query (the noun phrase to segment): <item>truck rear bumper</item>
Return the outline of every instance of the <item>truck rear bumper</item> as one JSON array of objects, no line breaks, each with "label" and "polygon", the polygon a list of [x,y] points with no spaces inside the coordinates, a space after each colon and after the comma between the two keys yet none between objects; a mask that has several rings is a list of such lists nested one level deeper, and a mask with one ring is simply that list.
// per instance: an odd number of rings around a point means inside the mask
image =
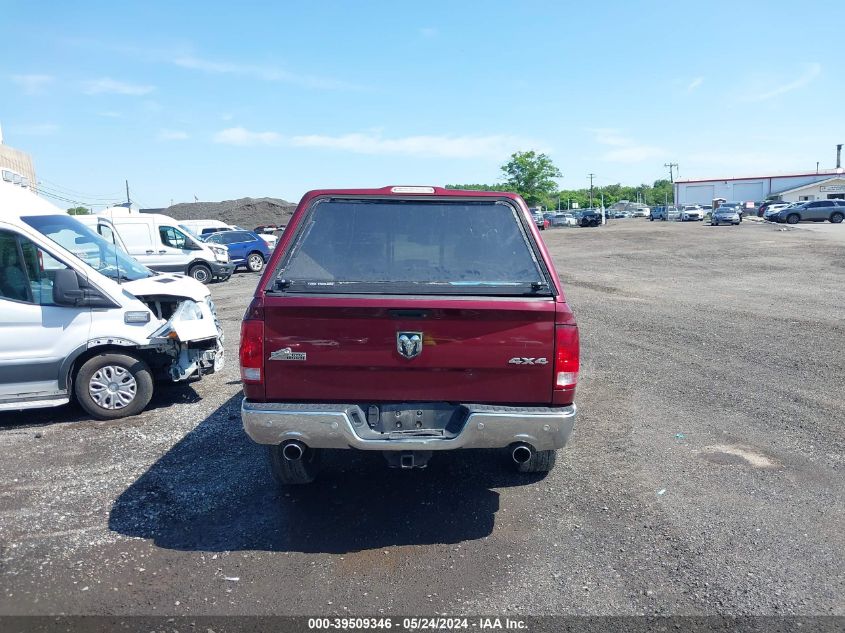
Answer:
[{"label": "truck rear bumper", "polygon": [[367,414],[360,406],[352,404],[315,404],[254,402],[244,399],[241,410],[244,429],[253,441],[260,444],[278,445],[291,440],[297,440],[312,448],[351,449],[386,451],[423,451],[480,448],[502,448],[517,442],[529,444],[537,451],[561,448],[566,444],[574,426],[576,408],[574,404],[564,407],[512,407],[466,404],[467,416],[461,429],[457,433],[434,436],[430,430],[422,429],[418,432],[384,433],[373,430],[367,423]]}]

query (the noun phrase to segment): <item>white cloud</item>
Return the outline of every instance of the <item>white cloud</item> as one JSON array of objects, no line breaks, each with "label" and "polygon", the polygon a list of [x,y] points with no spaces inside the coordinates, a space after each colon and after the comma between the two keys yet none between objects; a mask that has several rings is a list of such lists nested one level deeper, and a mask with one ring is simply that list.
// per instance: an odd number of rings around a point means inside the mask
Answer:
[{"label": "white cloud", "polygon": [[696,77],[691,81],[687,87],[687,92],[692,92],[698,88],[702,85],[704,81],[704,77]]},{"label": "white cloud", "polygon": [[255,132],[242,127],[235,127],[222,130],[213,136],[213,140],[217,143],[244,146],[269,145],[284,145],[294,147],[320,148],[369,155],[397,155],[456,158],[504,157],[524,147],[537,146],[534,142],[516,137],[504,135],[474,136],[450,136],[426,135],[386,138],[377,133],[354,133],[335,136],[323,135],[297,135],[288,137],[272,131]]},{"label": "white cloud", "polygon": [[148,94],[155,90],[155,86],[128,83],[111,79],[106,77],[86,82],[85,87],[86,94],[115,94],[137,96]]},{"label": "white cloud", "polygon": [[39,123],[37,124],[24,124],[11,126],[9,130],[11,133],[24,136],[48,136],[56,133],[59,129],[58,125],[51,123]]},{"label": "white cloud", "polygon": [[185,140],[189,138],[189,136],[186,132],[177,130],[161,129],[156,136],[157,141],[172,141]]},{"label": "white cloud", "polygon": [[595,136],[595,142],[612,148],[600,156],[600,160],[623,163],[636,163],[661,156],[665,154],[665,150],[656,146],[641,144],[632,139],[621,134],[619,130],[611,128],[597,128],[591,130]]},{"label": "white cloud", "polygon": [[405,155],[456,158],[502,157],[533,143],[511,136],[500,135],[480,136],[447,136],[423,135],[392,138],[385,138],[377,134],[352,133],[338,136],[313,135],[295,136],[291,138],[291,144],[300,147],[315,147],[346,151],[362,154],[389,155]]},{"label": "white cloud", "polygon": [[623,146],[631,144],[631,140],[621,135],[619,130],[611,128],[595,128],[590,130],[594,133],[596,142],[603,145],[616,146]]},{"label": "white cloud", "polygon": [[216,143],[243,146],[268,145],[278,145],[282,143],[284,139],[280,134],[271,131],[263,132],[254,132],[241,127],[235,127],[222,130],[214,135],[213,140]]},{"label": "white cloud", "polygon": [[16,74],[11,76],[12,81],[22,87],[24,93],[32,95],[43,93],[48,85],[53,82],[54,78],[52,76],[44,74]]},{"label": "white cloud", "polygon": [[744,98],[745,101],[756,102],[768,100],[803,87],[807,85],[822,73],[822,66],[818,63],[811,63],[803,74],[793,81],[781,84],[765,92],[747,94]]},{"label": "white cloud", "polygon": [[171,60],[173,64],[182,68],[199,71],[211,74],[227,74],[252,78],[267,81],[285,82],[313,88],[330,89],[346,89],[353,88],[349,83],[308,75],[298,74],[273,66],[234,63],[225,61],[203,59],[195,56],[186,55],[176,57]]}]

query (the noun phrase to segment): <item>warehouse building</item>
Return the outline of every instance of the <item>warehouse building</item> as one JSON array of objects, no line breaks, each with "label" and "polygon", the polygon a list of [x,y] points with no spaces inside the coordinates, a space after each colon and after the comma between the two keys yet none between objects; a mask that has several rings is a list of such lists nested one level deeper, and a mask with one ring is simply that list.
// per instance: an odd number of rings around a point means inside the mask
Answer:
[{"label": "warehouse building", "polygon": [[675,201],[678,205],[697,204],[710,206],[714,198],[743,202],[751,201],[760,202],[770,198],[777,198],[790,202],[836,198],[845,198],[845,170],[838,168],[810,173],[759,176],[755,177],[711,179],[697,180],[676,180],[674,184]]}]

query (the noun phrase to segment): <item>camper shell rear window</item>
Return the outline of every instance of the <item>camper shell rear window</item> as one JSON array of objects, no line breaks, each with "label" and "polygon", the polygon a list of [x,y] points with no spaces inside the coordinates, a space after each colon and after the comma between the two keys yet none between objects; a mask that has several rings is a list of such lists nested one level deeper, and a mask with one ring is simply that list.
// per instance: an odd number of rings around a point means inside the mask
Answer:
[{"label": "camper shell rear window", "polygon": [[362,199],[324,198],[314,202],[300,224],[293,242],[282,261],[269,291],[312,293],[443,294],[503,295],[511,296],[551,295],[553,286],[549,283],[548,272],[517,208],[509,202],[494,198],[479,200]]}]

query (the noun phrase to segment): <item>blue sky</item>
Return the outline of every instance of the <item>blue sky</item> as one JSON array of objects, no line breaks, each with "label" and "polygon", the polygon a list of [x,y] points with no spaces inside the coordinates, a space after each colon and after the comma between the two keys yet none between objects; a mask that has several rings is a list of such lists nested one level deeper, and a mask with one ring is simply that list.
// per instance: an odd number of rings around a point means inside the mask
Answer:
[{"label": "blue sky", "polygon": [[119,197],[126,177],[141,206],[163,206],[180,201],[269,196],[297,200],[306,190],[319,187],[495,182],[501,165],[512,151],[534,149],[548,152],[562,171],[561,187],[585,187],[588,172],[597,173],[597,184],[650,182],[665,175],[664,162],[679,162],[681,177],[742,175],[833,167],[836,143],[845,142],[844,5],[840,2],[535,2],[356,2],[176,3],[52,2],[35,10],[16,2],[0,1],[0,119],[7,144],[32,152],[43,186],[91,204]]}]

